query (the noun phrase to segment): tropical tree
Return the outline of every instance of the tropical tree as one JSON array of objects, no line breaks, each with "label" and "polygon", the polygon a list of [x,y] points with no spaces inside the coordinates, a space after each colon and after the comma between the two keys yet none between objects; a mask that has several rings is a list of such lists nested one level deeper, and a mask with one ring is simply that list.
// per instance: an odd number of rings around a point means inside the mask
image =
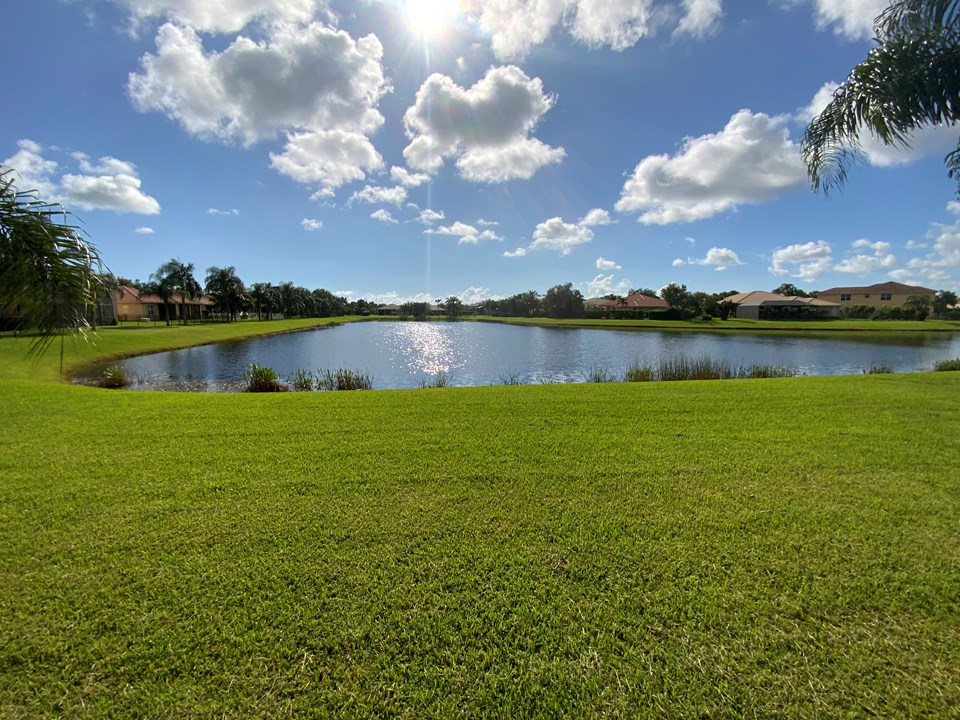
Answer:
[{"label": "tropical tree", "polygon": [[584,299],[579,290],[573,290],[572,283],[561,284],[548,289],[541,302],[543,313],[552,318],[570,318],[582,316],[584,309]]},{"label": "tropical tree", "polygon": [[14,184],[12,170],[0,166],[0,314],[19,327],[37,330],[37,335],[31,346],[31,351],[38,352],[45,348],[63,328],[83,329],[87,325],[85,312],[104,295],[102,263],[95,246],[85,239],[81,230],[67,221],[72,216],[60,206],[43,201],[32,191],[18,191]]},{"label": "tropical tree", "polygon": [[809,294],[791,283],[784,283],[772,290],[772,293],[779,295],[786,296],[809,297]]},{"label": "tropical tree", "polygon": [[932,304],[929,296],[925,295],[912,295],[907,298],[903,305],[903,311],[917,320],[924,320],[929,316]]},{"label": "tropical tree", "polygon": [[[165,291],[169,291],[171,295],[180,294],[180,322],[186,324],[186,301],[188,297],[192,299],[201,295],[202,289],[194,275],[195,266],[191,263],[184,263],[178,259],[171,259],[162,265],[150,278],[150,283],[156,283],[156,288]],[[165,297],[161,292],[157,292],[160,297]],[[169,303],[169,295],[165,301]]]},{"label": "tropical tree", "polygon": [[661,290],[661,298],[666,301],[669,307],[677,309],[682,312],[692,310],[693,298],[686,285],[679,285],[675,283],[670,283]]},{"label": "tropical tree", "polygon": [[[830,103],[808,126],[800,148],[814,189],[826,192],[845,183],[849,166],[860,158],[860,141],[864,130],[888,146],[908,146],[910,135],[917,128],[928,125],[952,125],[960,119],[960,2],[956,0],[895,0],[875,21],[876,45],[836,91]],[[949,177],[958,180],[957,191],[960,195],[960,145],[945,157]]]},{"label": "tropical tree", "polygon": [[933,307],[935,313],[942,316],[948,312],[950,308],[956,306],[958,298],[955,292],[947,290],[938,291],[934,300]]},{"label": "tropical tree", "polygon": [[445,311],[448,318],[453,319],[459,318],[463,311],[463,302],[456,296],[449,296],[444,304]]},{"label": "tropical tree", "polygon": [[234,266],[221,267],[211,266],[207,271],[205,282],[205,291],[214,301],[216,308],[227,316],[228,320],[236,320],[245,300],[245,289],[242,280],[238,277]]},{"label": "tropical tree", "polygon": [[659,297],[657,291],[647,288],[637,288],[635,289],[629,289],[628,295],[638,294],[637,293],[650,297]]},{"label": "tropical tree", "polygon": [[275,288],[269,283],[264,283],[260,282],[252,285],[249,292],[250,298],[256,310],[258,320],[262,320],[262,313],[264,309],[268,310],[267,315],[269,319],[270,311],[275,306]]}]

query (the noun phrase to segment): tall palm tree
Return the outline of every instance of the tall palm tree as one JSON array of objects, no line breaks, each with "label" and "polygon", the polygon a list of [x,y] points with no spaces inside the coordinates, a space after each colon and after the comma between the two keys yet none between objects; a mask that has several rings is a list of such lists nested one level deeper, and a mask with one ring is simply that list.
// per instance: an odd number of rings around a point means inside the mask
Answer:
[{"label": "tall palm tree", "polygon": [[87,309],[96,303],[102,295],[102,263],[96,248],[84,238],[81,229],[66,222],[70,216],[61,206],[41,201],[33,191],[19,192],[14,185],[12,169],[0,167],[0,316],[5,316],[23,328],[36,330],[37,334],[31,345],[31,352],[41,352],[64,327],[82,330],[87,327]]},{"label": "tall palm tree", "polygon": [[184,263],[178,259],[171,259],[162,265],[151,276],[151,281],[167,287],[180,296],[180,322],[186,325],[186,297],[193,299],[201,295],[202,291],[201,286],[194,276],[195,266],[191,263]]},{"label": "tall palm tree", "polygon": [[245,288],[242,280],[238,277],[234,266],[220,267],[213,266],[208,268],[205,280],[205,292],[213,298],[217,308],[227,316],[230,321],[235,320],[245,299]]},{"label": "tall palm tree", "polygon": [[140,286],[137,290],[138,300],[148,295],[154,295],[159,297],[164,307],[164,314],[166,325],[170,327],[170,320],[171,314],[169,305],[173,295],[173,289],[169,282],[156,280],[151,277],[151,280],[140,284]]},{"label": "tall palm tree", "polygon": [[[826,192],[845,183],[849,165],[859,159],[860,139],[864,130],[889,146],[908,146],[910,133],[921,126],[953,124],[960,120],[960,0],[895,0],[875,21],[876,45],[839,87],[827,107],[808,125],[801,144],[802,152],[814,189]],[[960,145],[945,157],[949,177],[957,179],[960,195]]]}]

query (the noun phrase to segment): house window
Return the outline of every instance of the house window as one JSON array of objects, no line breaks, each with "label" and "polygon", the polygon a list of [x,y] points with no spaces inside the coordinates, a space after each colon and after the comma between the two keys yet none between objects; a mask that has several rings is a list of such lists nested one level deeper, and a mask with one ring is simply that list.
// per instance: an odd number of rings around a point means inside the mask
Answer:
[{"label": "house window", "polygon": [[870,294],[865,294],[864,297],[865,299],[869,299],[870,298]]},{"label": "house window", "polygon": [[851,294],[841,294],[840,297],[841,302],[848,301],[852,300],[851,299]]},{"label": "house window", "polygon": [[146,305],[147,316],[153,316],[155,313],[155,306],[151,304],[152,305]]},{"label": "house window", "polygon": [[880,297],[881,301],[888,301],[892,300],[892,293],[881,293]]}]

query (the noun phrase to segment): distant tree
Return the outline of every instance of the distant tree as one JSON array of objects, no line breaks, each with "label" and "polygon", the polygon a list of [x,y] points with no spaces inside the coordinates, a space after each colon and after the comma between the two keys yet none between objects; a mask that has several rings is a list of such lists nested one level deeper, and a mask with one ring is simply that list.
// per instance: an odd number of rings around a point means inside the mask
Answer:
[{"label": "distant tree", "polygon": [[401,315],[411,315],[419,319],[423,319],[427,318],[430,312],[430,304],[425,302],[411,302],[413,301],[401,304],[399,310]]},{"label": "distant tree", "polygon": [[571,282],[561,285],[557,285],[549,289],[541,301],[541,307],[544,314],[549,317],[556,318],[570,318],[583,316],[584,308],[584,299],[579,290],[573,289]]},{"label": "distant tree", "polygon": [[186,313],[186,301],[188,297],[192,299],[200,296],[202,292],[201,286],[194,276],[194,265],[190,263],[184,263],[178,259],[171,259],[162,265],[151,276],[151,282],[156,283],[158,288],[169,289],[172,294],[178,294],[180,298],[180,322],[185,324],[187,320]]},{"label": "distant tree", "polygon": [[242,280],[238,277],[234,266],[220,267],[212,266],[207,269],[205,281],[205,291],[213,300],[217,309],[232,321],[236,320],[246,298],[246,292]]},{"label": "distant tree", "polygon": [[912,315],[914,320],[924,320],[929,316],[932,304],[930,298],[925,295],[912,295],[907,298],[903,305],[903,311],[908,314]]},{"label": "distant tree", "polygon": [[957,305],[958,298],[956,292],[945,290],[941,290],[937,292],[933,305],[934,312],[938,315],[944,315],[952,307]]},{"label": "distant tree", "polygon": [[31,352],[41,352],[63,328],[81,329],[86,326],[86,310],[97,303],[103,292],[101,260],[95,246],[84,238],[81,229],[66,222],[70,216],[61,206],[41,201],[33,191],[19,192],[13,182],[13,171],[0,166],[0,314],[21,327],[37,330],[37,335],[31,345]]},{"label": "distant tree", "polygon": [[810,297],[810,295],[793,284],[791,283],[783,283],[772,291],[773,294],[787,296]]},{"label": "distant tree", "polygon": [[637,288],[635,289],[630,289],[628,295],[632,295],[638,293],[648,297],[659,297],[658,292],[649,288]]},{"label": "distant tree", "polygon": [[679,285],[675,283],[671,283],[662,289],[661,294],[662,299],[667,302],[668,306],[684,312],[692,312],[693,299],[691,294],[685,285]]},{"label": "distant tree", "polygon": [[262,319],[264,309],[266,309],[268,320],[275,305],[276,292],[272,284],[260,282],[252,285],[249,292],[249,296],[257,315],[258,320]]},{"label": "distant tree", "polygon": [[451,296],[446,299],[444,306],[446,314],[450,319],[456,319],[463,313],[463,302],[456,296]]}]

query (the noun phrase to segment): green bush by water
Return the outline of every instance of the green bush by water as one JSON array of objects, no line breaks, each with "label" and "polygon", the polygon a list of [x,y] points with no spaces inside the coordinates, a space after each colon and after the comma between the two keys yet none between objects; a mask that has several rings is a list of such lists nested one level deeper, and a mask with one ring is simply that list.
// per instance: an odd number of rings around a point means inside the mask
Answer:
[{"label": "green bush by water", "polygon": [[249,369],[245,371],[243,377],[245,384],[244,391],[254,393],[281,392],[288,390],[278,375],[272,368],[253,363]]}]

